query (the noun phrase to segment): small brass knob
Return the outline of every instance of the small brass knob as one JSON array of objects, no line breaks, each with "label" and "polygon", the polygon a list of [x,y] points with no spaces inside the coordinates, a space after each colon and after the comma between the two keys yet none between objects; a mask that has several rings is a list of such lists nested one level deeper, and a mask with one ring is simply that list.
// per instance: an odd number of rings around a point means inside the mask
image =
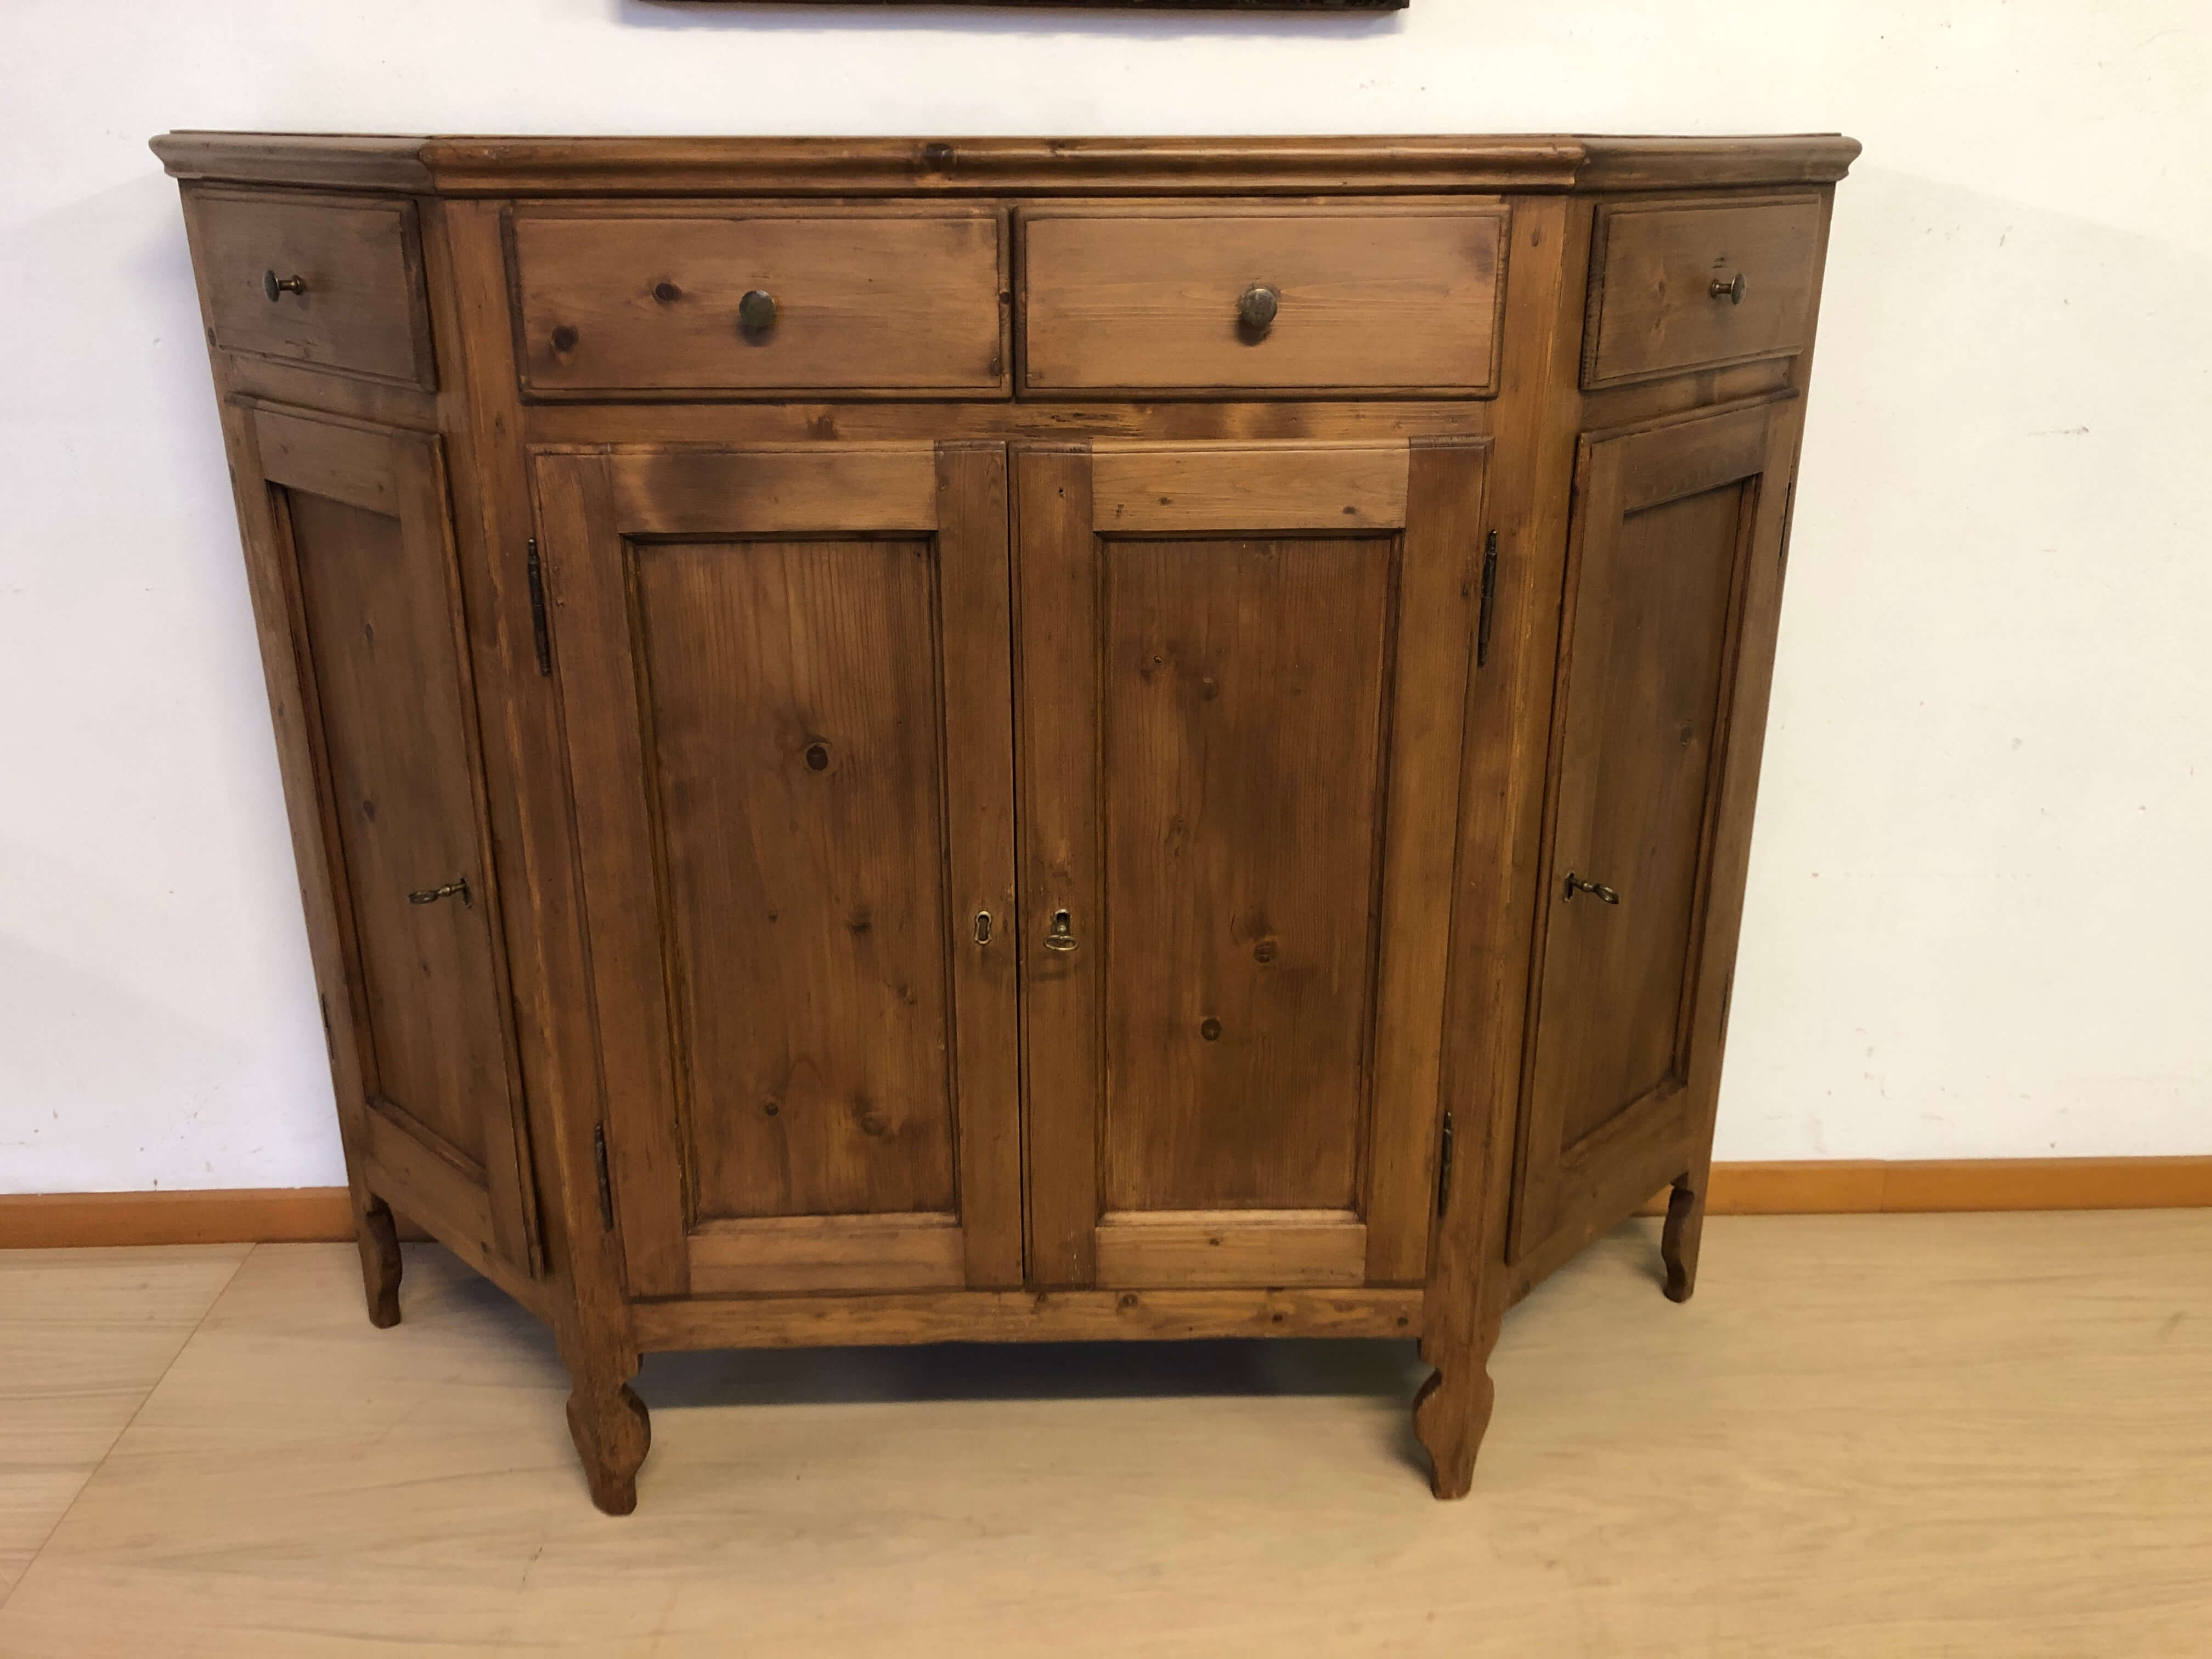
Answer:
[{"label": "small brass knob", "polygon": [[1717,277],[1711,280],[1710,289],[1711,295],[1717,299],[1727,298],[1732,304],[1741,304],[1746,291],[1746,277],[1739,271],[1731,282],[1725,282]]},{"label": "small brass knob", "polygon": [[263,288],[268,302],[276,303],[283,294],[289,293],[298,295],[304,295],[307,287],[304,278],[297,274],[280,279],[273,269],[265,270]]},{"label": "small brass knob", "polygon": [[1276,318],[1279,305],[1279,292],[1268,286],[1255,284],[1244,290],[1238,301],[1238,319],[1246,327],[1256,331],[1265,331]]},{"label": "small brass knob", "polygon": [[777,319],[778,309],[775,299],[765,289],[754,289],[744,294],[738,302],[738,320],[741,329],[749,333],[762,333],[772,329]]}]

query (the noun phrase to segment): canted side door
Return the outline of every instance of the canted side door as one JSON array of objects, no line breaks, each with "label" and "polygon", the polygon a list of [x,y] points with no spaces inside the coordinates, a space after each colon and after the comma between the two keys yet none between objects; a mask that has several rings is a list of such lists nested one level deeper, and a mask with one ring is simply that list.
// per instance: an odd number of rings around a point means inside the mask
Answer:
[{"label": "canted side door", "polygon": [[1581,448],[1554,716],[1550,820],[1511,1249],[1516,1261],[1565,1233],[1586,1238],[1687,1170],[1716,1100],[1779,599],[1787,474],[1796,405],[1787,400],[1585,437]]},{"label": "canted side door", "polygon": [[1031,1279],[1043,1285],[1138,1286],[1395,1284],[1422,1277],[1433,1214],[1441,1115],[1437,1073],[1464,704],[1488,443],[1474,440],[1363,443],[1108,443],[1015,447],[1024,853],[1021,951],[1025,1001]]},{"label": "canted side door", "polygon": [[285,617],[292,660],[270,662],[271,690],[280,705],[296,695],[312,753],[287,779],[343,1125],[363,1185],[467,1255],[495,1257],[528,1274],[538,1269],[540,1245],[497,922],[499,898],[481,792],[477,715],[438,439],[304,411],[244,405],[231,415],[263,490],[242,493],[258,608]]},{"label": "canted side door", "polygon": [[535,463],[544,556],[576,805],[605,1102],[607,1172],[632,1294],[641,1297],[1014,1285],[1022,1277],[1006,471],[1003,445],[909,443],[726,450],[647,449],[540,454]]}]

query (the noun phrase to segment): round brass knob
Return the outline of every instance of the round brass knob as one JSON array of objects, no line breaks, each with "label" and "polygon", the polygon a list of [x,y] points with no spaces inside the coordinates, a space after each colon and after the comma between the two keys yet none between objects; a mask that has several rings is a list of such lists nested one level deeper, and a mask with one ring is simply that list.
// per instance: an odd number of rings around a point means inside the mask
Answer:
[{"label": "round brass knob", "polygon": [[1265,331],[1277,317],[1279,303],[1279,292],[1268,286],[1255,284],[1244,290],[1238,301],[1239,320],[1247,327],[1256,331]]},{"label": "round brass knob", "polygon": [[268,302],[276,303],[283,294],[289,293],[303,296],[307,288],[304,278],[297,274],[280,279],[272,269],[265,270],[263,288]]},{"label": "round brass knob", "polygon": [[764,332],[774,326],[777,319],[777,303],[773,296],[764,289],[754,289],[744,294],[738,302],[738,319],[740,328],[750,333]]},{"label": "round brass knob", "polygon": [[1746,280],[1742,272],[1737,272],[1731,283],[1717,277],[1711,280],[1709,292],[1716,299],[1726,298],[1733,304],[1741,304],[1746,291]]}]

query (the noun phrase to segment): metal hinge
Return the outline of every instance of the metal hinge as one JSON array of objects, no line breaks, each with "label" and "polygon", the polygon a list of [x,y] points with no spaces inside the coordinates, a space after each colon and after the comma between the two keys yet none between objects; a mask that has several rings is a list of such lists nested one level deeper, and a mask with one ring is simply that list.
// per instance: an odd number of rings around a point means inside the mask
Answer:
[{"label": "metal hinge", "polygon": [[604,1124],[595,1125],[593,1132],[594,1155],[599,1206],[604,1229],[611,1231],[614,1224],[613,1203]]},{"label": "metal hinge", "polygon": [[1437,1215],[1443,1217],[1448,1208],[1454,1158],[1454,1127],[1452,1115],[1448,1109],[1443,1117],[1442,1128],[1437,1206]]},{"label": "metal hinge", "polygon": [[541,562],[535,538],[527,540],[526,564],[536,659],[541,676],[550,677],[551,671],[550,637]]},{"label": "metal hinge", "polygon": [[1486,535],[1480,579],[1477,640],[1476,665],[1479,668],[1486,664],[1489,648],[1494,600],[1498,544],[1498,532],[1493,529]]}]

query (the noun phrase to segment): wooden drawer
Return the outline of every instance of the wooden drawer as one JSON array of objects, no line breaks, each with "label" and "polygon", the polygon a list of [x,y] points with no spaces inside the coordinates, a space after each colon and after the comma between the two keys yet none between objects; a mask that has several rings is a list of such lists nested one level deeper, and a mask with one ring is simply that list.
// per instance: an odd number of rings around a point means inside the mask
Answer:
[{"label": "wooden drawer", "polygon": [[[1504,241],[1510,215],[1505,206],[1190,207],[1104,206],[1042,209],[1023,214],[1023,390],[1049,394],[1488,396],[1495,392]],[[1255,327],[1239,314],[1243,295],[1258,288],[1275,296],[1273,319]]]},{"label": "wooden drawer", "polygon": [[1753,201],[1631,202],[1604,205],[1597,210],[1581,382],[1586,390],[1795,353],[1809,342],[1821,248],[1822,215],[1819,198],[1809,195]]},{"label": "wooden drawer", "polygon": [[189,199],[216,344],[222,349],[264,356],[361,377],[432,390],[435,381],[415,205],[410,201],[200,191]]},{"label": "wooden drawer", "polygon": [[[988,207],[866,211],[629,216],[542,210],[518,213],[513,222],[513,252],[526,387],[538,395],[744,395],[813,391],[906,395],[1002,395],[1006,392],[1005,216]],[[774,308],[740,312],[755,295],[766,295]]]}]

